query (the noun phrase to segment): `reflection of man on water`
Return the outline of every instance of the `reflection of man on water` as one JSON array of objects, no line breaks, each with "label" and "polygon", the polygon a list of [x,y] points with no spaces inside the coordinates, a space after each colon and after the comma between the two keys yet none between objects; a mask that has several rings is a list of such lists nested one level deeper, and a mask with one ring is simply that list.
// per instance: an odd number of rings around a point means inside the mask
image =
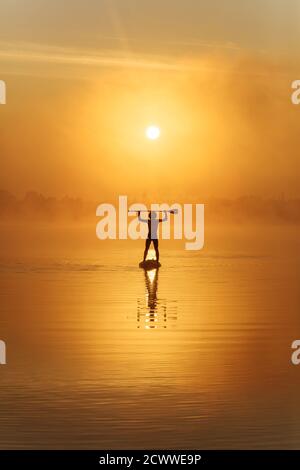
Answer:
[{"label": "reflection of man on water", "polygon": [[147,292],[146,295],[146,306],[140,304],[138,299],[138,305],[139,303],[137,314],[138,328],[140,328],[140,323],[143,319],[145,328],[158,328],[158,325],[156,323],[158,320],[158,312],[157,312],[159,301],[157,297],[158,283],[158,269],[154,269],[150,270],[144,270],[145,282]]},{"label": "reflection of man on water", "polygon": [[177,320],[177,311],[176,300],[170,300],[170,306],[168,306],[168,314],[167,311],[167,301],[158,297],[158,286],[159,268],[149,270],[144,269],[144,274],[146,290],[146,299],[138,299],[137,320],[138,324],[138,328],[144,327],[146,329],[167,328],[167,322],[170,323],[170,327],[174,327]]},{"label": "reflection of man on water", "polygon": [[147,238],[145,243],[145,247],[143,261],[147,260],[146,259],[151,242],[153,242],[154,247],[156,255],[156,259],[158,263],[159,261],[158,236],[157,231],[158,233],[158,227],[160,222],[163,222],[167,220],[168,216],[167,217],[167,213],[165,210],[165,215],[163,219],[157,217],[157,215],[155,211],[149,211],[148,214],[148,219],[143,219],[140,215],[140,211],[138,211],[138,217],[140,222],[143,222],[148,224],[148,233]]},{"label": "reflection of man on water", "polygon": [[156,312],[158,298],[157,300],[158,275],[158,269],[153,269],[155,270],[147,271],[145,269],[145,278],[146,286],[148,293],[148,305],[149,311],[151,314]]}]

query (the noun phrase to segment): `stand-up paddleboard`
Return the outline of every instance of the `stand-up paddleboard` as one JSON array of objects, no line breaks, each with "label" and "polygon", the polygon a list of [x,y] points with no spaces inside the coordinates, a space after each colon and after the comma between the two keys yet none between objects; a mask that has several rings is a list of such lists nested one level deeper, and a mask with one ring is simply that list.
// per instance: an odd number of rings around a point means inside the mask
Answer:
[{"label": "stand-up paddleboard", "polygon": [[139,267],[144,269],[147,270],[157,269],[157,268],[161,267],[161,264],[157,261],[153,259],[149,260],[143,261],[139,263]]}]

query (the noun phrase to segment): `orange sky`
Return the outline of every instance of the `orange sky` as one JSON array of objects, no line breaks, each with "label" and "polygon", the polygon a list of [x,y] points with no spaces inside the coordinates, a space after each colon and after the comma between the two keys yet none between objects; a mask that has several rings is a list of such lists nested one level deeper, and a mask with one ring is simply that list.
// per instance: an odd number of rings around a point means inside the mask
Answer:
[{"label": "orange sky", "polygon": [[[249,193],[276,197],[283,192],[288,196],[299,196],[300,107],[291,105],[291,82],[299,77],[300,69],[296,58],[299,41],[299,3],[294,0],[282,1],[186,1],[136,2],[131,0],[95,2],[91,0],[67,2],[36,0],[25,2],[2,0],[0,8],[0,78],[7,84],[7,105],[0,107],[1,164],[0,187],[21,195],[30,188],[56,197],[66,194],[91,198],[128,194],[133,198],[152,197],[199,197],[216,196],[233,197]],[[153,122],[161,128],[161,138],[153,143],[145,138],[145,128]]]}]

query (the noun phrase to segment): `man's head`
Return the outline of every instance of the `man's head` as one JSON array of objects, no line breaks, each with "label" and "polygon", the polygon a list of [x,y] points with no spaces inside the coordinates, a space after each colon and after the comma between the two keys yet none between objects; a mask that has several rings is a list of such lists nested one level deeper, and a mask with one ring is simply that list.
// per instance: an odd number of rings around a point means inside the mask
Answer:
[{"label": "man's head", "polygon": [[157,217],[157,216],[156,212],[153,211],[149,211],[148,216],[149,219],[156,219]]}]

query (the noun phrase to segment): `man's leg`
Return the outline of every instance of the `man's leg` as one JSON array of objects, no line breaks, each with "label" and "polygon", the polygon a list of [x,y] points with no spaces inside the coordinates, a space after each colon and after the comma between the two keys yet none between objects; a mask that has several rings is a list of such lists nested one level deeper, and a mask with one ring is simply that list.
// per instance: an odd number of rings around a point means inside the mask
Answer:
[{"label": "man's leg", "polygon": [[149,248],[151,243],[151,239],[149,239],[147,238],[145,243],[145,247],[143,261],[145,261],[148,253]]},{"label": "man's leg", "polygon": [[155,247],[156,259],[158,263],[159,261],[159,254],[158,243],[158,239],[154,239],[153,241],[154,249]]}]

